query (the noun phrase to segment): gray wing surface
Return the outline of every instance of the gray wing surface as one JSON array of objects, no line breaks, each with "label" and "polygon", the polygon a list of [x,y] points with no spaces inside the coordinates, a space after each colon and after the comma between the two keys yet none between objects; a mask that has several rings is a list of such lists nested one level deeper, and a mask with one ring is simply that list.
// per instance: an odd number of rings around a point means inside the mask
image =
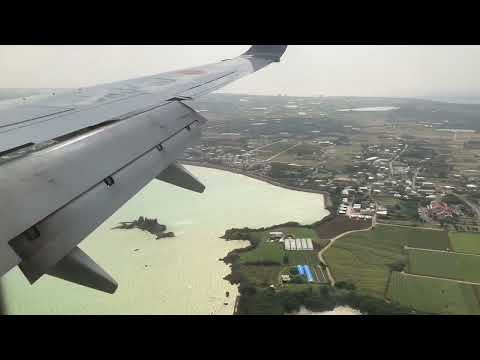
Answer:
[{"label": "gray wing surface", "polygon": [[202,193],[205,187],[175,161],[185,148],[200,138],[202,126],[207,120],[193,110],[187,103],[275,62],[279,62],[287,45],[254,45],[245,53],[238,57],[213,64],[108,84],[7,101],[0,103],[0,207],[3,211],[0,220],[0,276],[18,265],[31,284],[46,274],[113,294],[117,287],[116,281],[76,246],[87,236],[154,178]]}]

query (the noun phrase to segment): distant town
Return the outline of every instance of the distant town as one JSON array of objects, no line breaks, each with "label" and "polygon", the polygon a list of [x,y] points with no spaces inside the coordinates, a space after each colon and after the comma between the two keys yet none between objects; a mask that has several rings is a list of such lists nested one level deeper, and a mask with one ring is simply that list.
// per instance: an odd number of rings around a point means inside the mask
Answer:
[{"label": "distant town", "polygon": [[[396,106],[385,106],[335,109],[336,106],[351,106],[362,99],[334,98],[255,97],[217,94],[197,107],[200,112],[205,112],[212,121],[208,124],[201,143],[187,149],[182,160],[231,169],[300,189],[325,192],[331,197],[338,215],[359,219],[371,220],[375,216],[381,221],[411,225],[431,224],[457,230],[479,231],[479,225],[474,215],[479,212],[478,204],[480,180],[478,161],[480,157],[480,137],[476,130],[462,128],[450,130],[449,125],[461,126],[444,117],[442,108],[456,105],[424,101],[414,109],[422,115],[418,121],[410,103],[405,100],[393,100]],[[401,112],[403,101],[408,108],[404,116]],[[384,103],[387,99],[380,99],[378,103]],[[439,117],[432,117],[438,111]]]}]

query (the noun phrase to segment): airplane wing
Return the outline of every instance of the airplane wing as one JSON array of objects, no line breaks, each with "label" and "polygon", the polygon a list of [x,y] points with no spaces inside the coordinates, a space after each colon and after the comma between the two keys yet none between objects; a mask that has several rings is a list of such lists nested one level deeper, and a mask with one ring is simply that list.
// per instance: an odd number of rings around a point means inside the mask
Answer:
[{"label": "airplane wing", "polygon": [[115,292],[118,284],[86,254],[77,245],[134,195],[155,178],[198,192],[203,192],[204,186],[175,161],[189,144],[200,137],[201,127],[207,120],[191,108],[187,103],[275,62],[279,61],[286,49],[287,45],[255,45],[242,55],[213,64],[103,85],[0,102],[0,207],[2,211],[0,218],[0,277],[17,265],[32,284],[46,274],[109,293]]}]

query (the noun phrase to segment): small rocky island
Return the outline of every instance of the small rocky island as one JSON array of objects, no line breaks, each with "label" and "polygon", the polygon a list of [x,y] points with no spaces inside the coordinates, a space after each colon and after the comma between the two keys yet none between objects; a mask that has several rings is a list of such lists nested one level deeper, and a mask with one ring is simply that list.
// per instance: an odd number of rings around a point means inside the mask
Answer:
[{"label": "small rocky island", "polygon": [[125,230],[132,229],[139,229],[150,233],[156,236],[156,239],[171,237],[175,236],[173,232],[166,232],[167,228],[165,225],[159,224],[157,219],[151,219],[141,216],[137,220],[130,222],[122,222],[117,226],[112,229],[121,229]]}]

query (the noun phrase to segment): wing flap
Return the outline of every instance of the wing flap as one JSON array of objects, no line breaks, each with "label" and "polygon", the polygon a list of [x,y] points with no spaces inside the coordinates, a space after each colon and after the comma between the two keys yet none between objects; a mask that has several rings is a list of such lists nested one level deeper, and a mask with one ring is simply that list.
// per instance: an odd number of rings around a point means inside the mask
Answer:
[{"label": "wing flap", "polygon": [[118,283],[85,253],[76,246],[72,251],[47,272],[48,275],[101,291],[112,294],[117,290]]},{"label": "wing flap", "polygon": [[[79,243],[155,177],[179,186],[201,192],[205,187],[183,168],[173,165],[165,172],[188,145],[200,137],[200,127],[206,120],[177,99],[192,99],[212,91],[278,60],[284,48],[267,49],[254,46],[242,56],[224,62],[70,92],[57,95],[36,97],[31,103],[15,105],[15,109],[0,103],[0,152],[33,143],[33,151],[27,152],[23,148],[7,159],[0,153],[0,205],[9,206],[0,218],[0,276],[18,264],[31,283],[47,273],[105,291],[114,291],[114,281],[76,248]],[[79,276],[78,271],[83,272],[85,277]],[[42,146],[35,145],[46,140]]]},{"label": "wing flap", "polygon": [[25,233],[18,236],[9,243],[19,253],[22,259],[20,265],[30,282],[35,282],[64,257],[87,236],[168,166],[181,152],[187,144],[200,137],[200,125],[193,124],[190,130],[185,129],[180,133],[163,142],[161,150],[157,148],[151,149],[139,158],[111,175],[112,183],[108,184],[102,181],[86,192],[35,225],[37,236],[33,239],[27,237]]},{"label": "wing flap", "polygon": [[185,189],[200,193],[204,193],[205,187],[199,180],[180,164],[174,161],[167,169],[165,169],[162,173],[156,177],[157,179]]},{"label": "wing flap", "polygon": [[45,149],[41,151],[2,165],[0,175],[0,203],[9,204],[10,209],[0,217],[0,243],[11,239],[43,219],[53,212],[141,155],[148,150],[171,137],[193,122],[197,121],[202,123],[206,120],[184,104],[175,102],[123,122],[115,123]]}]

